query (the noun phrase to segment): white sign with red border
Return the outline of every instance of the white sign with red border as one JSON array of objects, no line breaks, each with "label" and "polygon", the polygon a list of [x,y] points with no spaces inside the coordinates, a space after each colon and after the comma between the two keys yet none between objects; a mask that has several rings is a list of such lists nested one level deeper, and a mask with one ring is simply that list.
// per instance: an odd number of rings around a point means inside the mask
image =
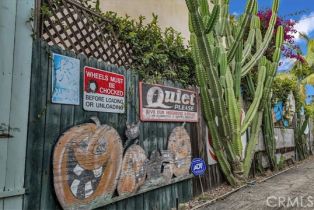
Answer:
[{"label": "white sign with red border", "polygon": [[89,111],[105,112],[118,113],[125,113],[125,79],[124,75],[114,73],[86,66],[84,69],[84,87],[83,106],[84,110]]},{"label": "white sign with red border", "polygon": [[140,82],[139,86],[140,92],[140,113],[141,121],[153,121],[176,122],[198,122],[198,100],[196,92],[194,91],[176,88],[162,85],[154,84],[148,84]]}]

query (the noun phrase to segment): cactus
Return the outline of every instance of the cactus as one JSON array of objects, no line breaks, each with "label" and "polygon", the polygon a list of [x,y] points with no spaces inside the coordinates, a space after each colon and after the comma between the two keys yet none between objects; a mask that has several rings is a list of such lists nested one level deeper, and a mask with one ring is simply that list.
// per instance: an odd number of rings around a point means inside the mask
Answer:
[{"label": "cactus", "polygon": [[[296,117],[295,140],[297,156],[300,161],[307,158],[309,154],[308,144],[307,141],[306,136],[304,132],[309,123],[310,119],[313,119],[314,113],[314,108],[313,100],[311,104],[305,104],[306,94],[306,85],[314,85],[314,74],[311,70],[314,66],[314,39],[311,39],[304,34],[300,34],[302,38],[304,38],[307,42],[307,53],[303,62],[297,61],[296,62],[290,72],[290,73],[295,75],[298,79],[298,85],[297,90],[298,88],[299,93],[295,93],[297,94],[299,100],[296,100]],[[301,115],[301,109],[304,108],[304,116]]]},{"label": "cactus", "polygon": [[265,107],[263,114],[263,123],[262,127],[263,131],[263,137],[266,153],[267,154],[271,169],[275,171],[279,168],[278,167],[275,157],[276,148],[276,144],[274,134],[274,123],[272,117],[272,113],[271,98],[269,98],[269,102],[268,103]]},{"label": "cactus", "polygon": [[[198,84],[200,91],[203,110],[205,119],[213,140],[213,147],[217,156],[222,171],[231,185],[237,185],[247,179],[249,173],[262,119],[264,108],[269,97],[271,84],[277,68],[280,55],[280,48],[282,44],[283,28],[279,27],[277,31],[276,44],[276,51],[271,62],[263,55],[273,35],[274,27],[279,5],[279,0],[274,0],[272,10],[272,17],[267,31],[263,38],[260,28],[260,21],[257,15],[258,5],[256,0],[248,0],[245,12],[241,17],[239,21],[239,25],[232,24],[230,20],[229,7],[229,0],[212,0],[213,6],[212,12],[209,8],[207,0],[186,0],[186,4],[188,8],[190,17],[189,22],[189,26],[191,34],[190,42],[192,47],[192,52],[196,67],[196,75]],[[241,107],[240,96],[240,84],[244,77],[250,86],[251,94],[254,95],[254,99],[249,108],[242,125],[240,119],[240,111]],[[244,158],[242,155],[243,146],[241,140],[241,134],[245,132],[250,126],[251,132],[250,139],[246,148]],[[257,85],[253,84],[252,77],[249,73],[254,68],[258,69]],[[245,30],[249,30],[248,37],[244,40]]]}]

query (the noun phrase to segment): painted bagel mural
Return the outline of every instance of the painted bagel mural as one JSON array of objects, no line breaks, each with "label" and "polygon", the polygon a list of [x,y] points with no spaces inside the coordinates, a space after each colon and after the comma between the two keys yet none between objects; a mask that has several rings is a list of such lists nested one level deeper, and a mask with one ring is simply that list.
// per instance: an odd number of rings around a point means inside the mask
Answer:
[{"label": "painted bagel mural", "polygon": [[126,195],[131,194],[135,192],[144,184],[146,177],[146,171],[148,159],[147,158],[145,152],[139,145],[133,144],[126,151],[123,160],[122,165],[122,169],[117,188],[119,195]]},{"label": "painted bagel mural", "polygon": [[185,175],[189,173],[190,166],[191,162],[191,145],[190,138],[186,130],[183,126],[180,126],[173,129],[169,137],[168,144],[168,148],[167,148],[174,156],[173,172],[176,177],[184,176]]},{"label": "painted bagel mural", "polygon": [[[174,177],[183,177],[189,175],[189,171],[191,160],[191,147],[190,138],[186,130],[181,126],[174,128],[169,136],[167,150],[156,150],[152,151],[148,159],[145,151],[138,143],[137,137],[139,136],[139,132],[134,132],[131,138],[128,134],[124,149],[119,135],[115,129],[107,125],[101,125],[98,119],[94,117],[92,120],[96,123],[87,123],[75,126],[64,132],[56,144],[53,156],[53,163],[54,185],[56,195],[62,207],[67,210],[82,209],[93,209],[109,202],[113,196],[122,196],[127,197],[135,194],[141,190],[148,190],[153,187],[169,184]],[[133,123],[135,124],[127,127],[128,132],[138,130],[139,123]]]},{"label": "painted bagel mural", "polygon": [[61,205],[65,209],[73,209],[88,205],[95,200],[100,198],[105,199],[110,199],[115,190],[122,163],[123,148],[119,135],[115,129],[107,125],[100,125],[99,120],[94,118],[95,123],[88,123],[72,127],[61,136],[58,141],[54,151],[53,162],[54,184],[57,197]]}]

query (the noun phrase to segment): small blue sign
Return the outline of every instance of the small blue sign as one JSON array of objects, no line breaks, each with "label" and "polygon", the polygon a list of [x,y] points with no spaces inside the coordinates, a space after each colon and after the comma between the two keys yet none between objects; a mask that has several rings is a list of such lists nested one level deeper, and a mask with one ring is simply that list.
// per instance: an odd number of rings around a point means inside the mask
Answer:
[{"label": "small blue sign", "polygon": [[204,160],[200,158],[194,158],[192,161],[191,165],[191,169],[192,173],[196,176],[203,175],[206,169],[206,164]]}]

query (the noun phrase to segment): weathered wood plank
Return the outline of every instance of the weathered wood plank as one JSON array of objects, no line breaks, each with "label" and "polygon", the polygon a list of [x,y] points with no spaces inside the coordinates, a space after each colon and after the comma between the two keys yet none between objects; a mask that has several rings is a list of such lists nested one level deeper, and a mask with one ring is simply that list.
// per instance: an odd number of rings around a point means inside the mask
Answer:
[{"label": "weathered wood plank", "polygon": [[[97,114],[100,121],[104,124],[106,124],[109,116],[109,113],[103,112],[98,112]],[[97,68],[104,70],[106,70],[107,66],[106,64],[102,62],[98,62],[97,64]]]},{"label": "weathered wood plank", "polygon": [[141,194],[139,195],[134,198],[135,202],[135,206],[137,210],[144,210],[144,196],[145,195]]},{"label": "weathered wood plank", "polygon": [[[61,133],[68,129],[72,126],[73,126],[74,120],[74,110],[76,106],[71,105],[67,105],[63,104],[64,105],[61,105],[60,125],[60,131]],[[67,56],[71,57],[76,58],[76,55],[72,52],[64,52],[64,55]],[[83,87],[80,87],[80,92],[82,88]],[[82,103],[82,101],[79,102]]]},{"label": "weathered wood plank", "polygon": [[[17,0],[4,0],[0,2],[0,48],[5,49],[5,53],[2,53],[0,57],[0,94],[2,98],[0,102],[0,124],[3,123],[8,126],[9,126],[11,98],[11,92],[13,69],[13,63],[14,43],[15,26],[16,12],[16,8]],[[4,190],[6,180],[7,157],[8,153],[7,148],[8,138],[0,138],[0,191]],[[4,204],[0,201],[0,206]]]},{"label": "weathered wood plank", "polygon": [[127,206],[127,204],[126,200],[122,200],[120,201],[115,205],[117,206],[116,209],[119,210],[126,210]]},{"label": "weathered wood plank", "polygon": [[83,105],[83,93],[84,69],[85,65],[88,65],[88,59],[85,55],[81,54],[80,53],[77,57],[79,60],[80,58],[80,98],[81,102],[79,106],[75,106],[74,109],[74,125],[82,124],[82,123],[86,122],[84,114]]},{"label": "weathered wood plank", "polygon": [[108,210],[116,210],[117,209],[116,204],[116,203],[112,204],[111,204],[104,207],[97,208],[96,210],[105,210],[103,209]]},{"label": "weathered wood plank", "polygon": [[[97,68],[97,60],[94,58],[91,58],[87,59],[86,60],[84,59],[85,66],[89,66],[92,67]],[[92,116],[97,116],[97,112],[91,111],[84,111],[84,121],[88,121]],[[82,77],[81,79],[83,82],[84,78],[83,80],[84,77]],[[84,86],[82,86],[81,91],[82,91]],[[83,100],[82,103],[83,105]],[[103,121],[102,123],[104,123]],[[84,69],[83,70],[84,72]]]},{"label": "weathered wood plank", "polygon": [[[28,113],[29,107],[27,106],[29,102],[30,79],[31,71],[32,47],[33,41],[31,35],[31,30],[26,26],[25,21],[29,18],[29,14],[34,6],[34,0],[17,0],[16,5],[15,34],[10,34],[10,32],[6,31],[7,35],[14,37],[14,54],[8,54],[9,56],[13,56],[14,60],[12,72],[12,81],[10,109],[10,127],[14,128],[18,128],[18,130],[12,130],[11,133],[12,137],[8,142],[7,151],[8,149],[6,168],[6,190],[10,190],[22,189],[24,186],[25,158],[26,152]],[[22,208],[23,196],[16,196],[4,201],[4,205],[6,209],[18,209]],[[1,109],[2,112],[6,112],[6,110]],[[7,50],[5,54],[10,53]],[[7,86],[8,89],[11,86]],[[11,13],[10,15],[15,15]]]},{"label": "weathered wood plank", "polygon": [[43,152],[44,138],[45,132],[46,106],[47,82],[48,76],[46,71],[48,68],[48,60],[43,57],[47,56],[45,47],[47,46],[39,41],[34,44],[33,52],[32,75],[31,83],[30,104],[29,116],[28,139],[28,145],[26,163],[26,175],[25,186],[28,192],[24,202],[24,208],[29,209],[39,209],[40,205],[41,193],[40,194],[42,179],[42,162],[44,154]]},{"label": "weathered wood plank", "polygon": [[21,209],[23,201],[23,196],[18,196],[14,197],[10,197],[5,199],[4,202],[3,209],[6,210],[10,210]]},{"label": "weathered wood plank", "polygon": [[[41,189],[41,209],[49,210],[52,209],[56,209],[56,204],[55,200],[54,193],[52,178],[52,166],[51,168],[52,159],[51,158],[54,146],[60,134],[60,124],[61,104],[51,104],[51,87],[52,89],[51,79],[53,64],[53,62],[51,58],[50,53],[43,58],[47,58],[48,65],[48,69],[45,70],[48,75],[48,80],[47,85],[48,83],[47,94],[47,106],[45,128],[45,139],[43,151],[44,154],[42,168],[43,171]],[[61,53],[59,48],[53,48],[52,51],[57,53]]]}]

